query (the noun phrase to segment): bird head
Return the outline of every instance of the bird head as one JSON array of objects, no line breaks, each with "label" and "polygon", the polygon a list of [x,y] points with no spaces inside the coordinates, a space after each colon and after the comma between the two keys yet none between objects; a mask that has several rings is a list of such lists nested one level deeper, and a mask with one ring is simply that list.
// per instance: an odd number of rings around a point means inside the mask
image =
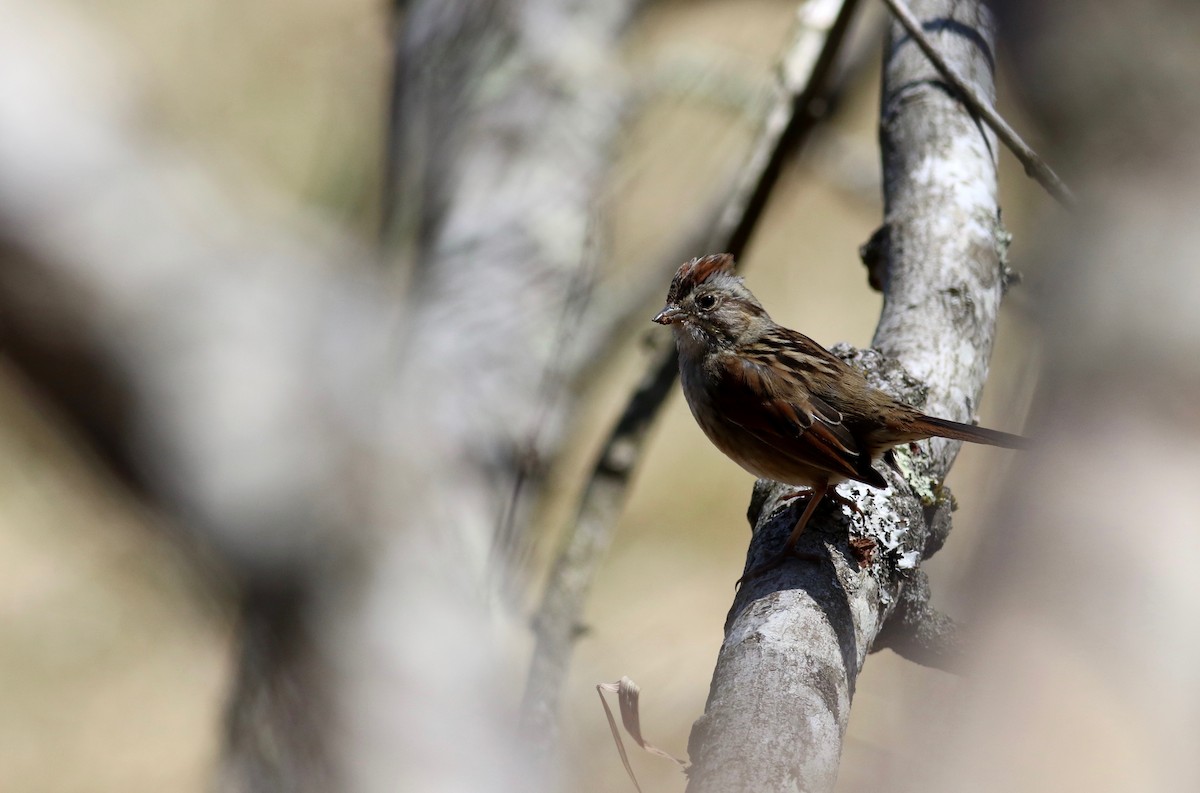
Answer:
[{"label": "bird head", "polygon": [[740,342],[770,320],[760,303],[733,271],[734,260],[731,254],[723,253],[696,258],[682,264],[672,280],[664,307],[652,320],[658,324],[672,325],[681,346],[726,347]]}]

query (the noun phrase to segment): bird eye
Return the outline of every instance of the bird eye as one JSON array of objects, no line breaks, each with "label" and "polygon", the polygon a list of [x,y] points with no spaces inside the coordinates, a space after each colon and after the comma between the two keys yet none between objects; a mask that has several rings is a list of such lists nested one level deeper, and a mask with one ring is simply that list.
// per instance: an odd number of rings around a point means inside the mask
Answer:
[{"label": "bird eye", "polygon": [[701,295],[696,298],[696,303],[698,307],[704,310],[711,310],[717,303],[717,297],[711,293],[707,293]]}]

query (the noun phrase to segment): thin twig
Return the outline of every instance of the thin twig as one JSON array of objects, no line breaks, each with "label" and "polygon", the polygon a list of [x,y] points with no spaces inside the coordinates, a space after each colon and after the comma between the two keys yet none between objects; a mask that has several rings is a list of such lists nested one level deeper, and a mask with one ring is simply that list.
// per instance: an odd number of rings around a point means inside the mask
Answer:
[{"label": "thin twig", "polygon": [[[582,496],[576,522],[569,528],[552,570],[535,619],[536,644],[523,705],[522,722],[531,740],[546,750],[553,745],[558,701],[573,647],[579,617],[595,571],[608,546],[648,429],[678,376],[674,348],[663,346],[648,366],[642,380],[604,446]],[[735,188],[712,232],[705,250],[725,250],[737,255],[743,252],[788,158],[804,140],[819,118],[812,110],[813,100],[824,96],[834,62],[858,2],[854,0],[826,0],[802,5],[799,29],[784,57],[779,85],[759,135]]]},{"label": "thin twig", "polygon": [[943,77],[957,92],[961,100],[991,128],[1022,164],[1026,173],[1044,187],[1051,196],[1064,206],[1070,208],[1075,206],[1076,200],[1072,192],[1047,163],[1041,158],[976,90],[953,69],[924,33],[921,23],[911,11],[903,0],[882,0]]}]

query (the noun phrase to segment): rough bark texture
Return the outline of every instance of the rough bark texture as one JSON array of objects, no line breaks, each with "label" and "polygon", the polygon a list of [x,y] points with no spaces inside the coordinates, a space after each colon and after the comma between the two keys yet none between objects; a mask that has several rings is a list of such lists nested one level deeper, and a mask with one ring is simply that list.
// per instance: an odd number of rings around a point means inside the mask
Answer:
[{"label": "rough bark texture", "polygon": [[[880,125],[884,176],[884,267],[880,273],[885,305],[871,346],[894,359],[929,388],[925,408],[930,414],[970,422],[987,372],[1004,278],[1004,253],[1008,239],[1001,226],[997,204],[996,137],[964,110],[914,43],[894,23],[886,55]],[[992,28],[982,3],[913,3],[913,9],[941,51],[988,101],[994,101]],[[951,441],[933,440],[934,475],[943,476],[960,444]]]},{"label": "rough bark texture", "polygon": [[1035,179],[1064,206],[1069,207],[1074,204],[1074,198],[1070,190],[1047,163],[1042,159],[998,113],[991,98],[980,95],[975,91],[973,82],[960,75],[946,62],[941,53],[926,35],[919,20],[912,14],[904,0],[883,0],[891,13],[918,45],[929,60],[937,69],[940,76],[977,119],[988,125],[1003,143],[1024,166],[1026,174]]},{"label": "rough bark texture", "polygon": [[[822,556],[821,563],[793,561],[744,585],[731,609],[704,716],[696,723],[688,749],[694,765],[688,791],[827,791],[833,789],[857,673],[925,548],[929,530],[924,514],[940,499],[939,484],[953,460],[958,444],[936,441],[897,455],[899,472],[888,469],[889,491],[844,484],[839,491],[857,501],[864,514],[850,518],[843,507],[827,501],[818,511],[798,550]],[[884,289],[885,305],[873,345],[885,354],[839,350],[881,386],[935,415],[969,421],[984,381],[1003,284],[1005,236],[997,218],[995,141],[956,102],[914,44],[893,25],[885,57],[881,120],[884,167],[885,228],[875,239],[882,257],[873,275]],[[933,0],[912,6],[936,44],[961,74],[970,76],[984,96],[993,96],[992,24],[981,3]],[[795,505],[776,511],[781,489],[760,481],[750,516],[756,528],[747,559],[747,570],[766,559],[788,534],[798,514]],[[849,534],[874,541],[874,558],[860,566],[849,544]]]},{"label": "rough bark texture", "polygon": [[[138,492],[219,550],[243,588],[243,642],[219,784],[229,791],[513,790],[534,788],[508,726],[501,646],[482,575],[487,544],[511,493],[514,452],[543,420],[550,449],[562,400],[544,406],[566,299],[582,278],[587,221],[616,117],[611,66],[624,3],[409,3],[411,83],[431,90],[404,95],[404,119],[432,149],[397,143],[398,157],[425,170],[404,194],[420,206],[420,242],[413,247],[406,312],[399,284],[383,276],[366,251],[310,218],[290,225],[249,214],[232,195],[254,193],[251,184],[225,189],[185,154],[144,134],[129,84],[81,21],[29,0],[0,0],[0,310],[6,353]],[[452,113],[435,108],[439,74],[460,75]]]}]

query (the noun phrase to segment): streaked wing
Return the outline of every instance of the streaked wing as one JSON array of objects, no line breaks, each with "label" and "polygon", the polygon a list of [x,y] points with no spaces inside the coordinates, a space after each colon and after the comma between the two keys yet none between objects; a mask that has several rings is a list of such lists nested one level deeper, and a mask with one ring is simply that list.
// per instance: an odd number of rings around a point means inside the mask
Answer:
[{"label": "streaked wing", "polygon": [[[822,359],[776,346],[763,347],[761,355],[740,355],[726,357],[721,386],[712,395],[722,418],[736,425],[783,457],[799,463],[880,487],[887,486],[882,476],[871,467],[871,461],[853,435],[843,423],[840,412],[802,387],[787,369],[793,364],[819,367],[827,365]],[[778,356],[787,356],[790,362],[778,360]]]}]

